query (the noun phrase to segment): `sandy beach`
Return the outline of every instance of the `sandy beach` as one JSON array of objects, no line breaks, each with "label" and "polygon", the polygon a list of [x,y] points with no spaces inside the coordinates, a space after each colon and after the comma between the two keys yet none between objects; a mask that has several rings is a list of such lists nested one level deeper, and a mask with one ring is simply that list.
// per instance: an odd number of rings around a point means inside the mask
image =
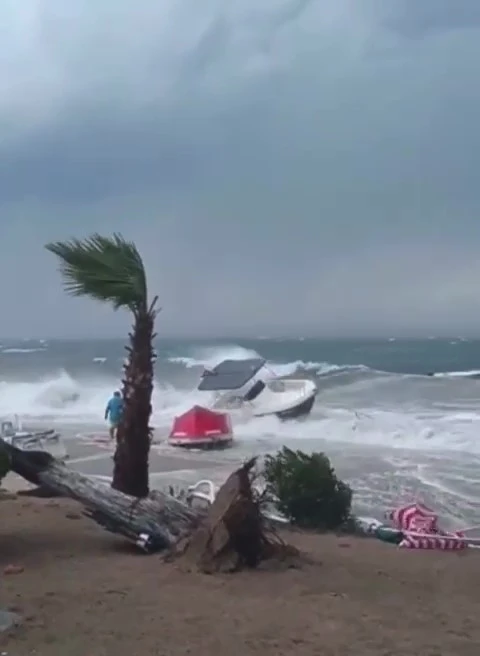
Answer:
[{"label": "sandy beach", "polygon": [[[477,654],[480,640],[478,584],[479,552],[457,553],[404,552],[374,540],[292,534],[285,536],[309,557],[300,568],[283,571],[251,571],[234,574],[209,576],[185,571],[176,564],[165,564],[159,556],[140,556],[120,539],[109,534],[81,515],[79,506],[72,501],[17,498],[0,502],[3,520],[0,528],[1,606],[22,616],[22,626],[0,636],[0,650],[11,656],[120,656],[181,655],[209,656],[213,654],[281,656],[293,653],[303,656],[317,655],[414,656],[423,655],[464,656]],[[9,564],[19,569],[8,575]]]},{"label": "sandy beach", "polygon": [[[203,656],[219,653],[232,656],[297,654],[301,655],[412,656],[462,656],[477,653],[480,636],[477,619],[480,608],[476,581],[480,554],[474,549],[462,554],[402,551],[371,539],[295,534],[284,536],[307,556],[300,568],[283,571],[264,570],[212,576],[186,571],[176,563],[167,564],[158,556],[141,556],[121,539],[108,533],[81,515],[81,507],[73,501],[14,496],[32,486],[11,473],[2,483],[12,493],[0,502],[3,520],[0,529],[0,608],[20,614],[21,626],[0,636],[0,651],[12,656],[112,656],[193,654]],[[236,463],[235,452],[226,460],[217,459],[214,453],[170,451],[160,445],[151,447],[151,487],[184,486],[206,477],[221,483]],[[97,440],[68,439],[69,467],[107,481],[112,472],[112,446]]]}]

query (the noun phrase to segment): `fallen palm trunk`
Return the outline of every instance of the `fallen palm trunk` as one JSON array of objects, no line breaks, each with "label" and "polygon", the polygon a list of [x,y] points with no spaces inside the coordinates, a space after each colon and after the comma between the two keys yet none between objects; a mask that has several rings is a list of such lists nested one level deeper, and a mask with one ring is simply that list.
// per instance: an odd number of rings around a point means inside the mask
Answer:
[{"label": "fallen palm trunk", "polygon": [[191,533],[205,513],[200,510],[192,508],[171,496],[156,491],[144,499],[131,498],[103,483],[74,471],[47,453],[35,451],[22,451],[0,440],[0,448],[9,455],[11,470],[30,482],[63,496],[67,496],[80,502],[85,507],[85,514],[110,531],[124,536],[148,552],[172,547],[183,537]]}]

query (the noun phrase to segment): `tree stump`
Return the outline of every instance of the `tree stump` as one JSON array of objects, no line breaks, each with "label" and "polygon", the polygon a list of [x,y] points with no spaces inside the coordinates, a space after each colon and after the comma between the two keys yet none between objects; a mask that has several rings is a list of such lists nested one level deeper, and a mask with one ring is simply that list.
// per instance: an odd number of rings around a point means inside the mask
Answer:
[{"label": "tree stump", "polygon": [[177,552],[185,562],[196,567],[204,573],[225,572],[232,572],[246,567],[255,568],[264,560],[278,557],[282,560],[299,554],[296,550],[283,543],[274,533],[268,534],[264,518],[261,512],[259,500],[255,498],[252,488],[252,471],[256,462],[255,457],[231,474],[220,490],[199,527],[179,545]]}]

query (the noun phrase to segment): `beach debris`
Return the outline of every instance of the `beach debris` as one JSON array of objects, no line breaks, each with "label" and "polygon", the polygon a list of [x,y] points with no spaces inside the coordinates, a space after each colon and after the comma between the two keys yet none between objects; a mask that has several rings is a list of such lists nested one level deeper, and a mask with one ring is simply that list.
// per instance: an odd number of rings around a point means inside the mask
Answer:
[{"label": "beach debris", "polygon": [[[21,616],[13,612],[8,611],[4,610],[0,610],[0,632],[4,632],[16,627],[20,625],[22,621]],[[2,652],[2,655],[6,653],[7,652]]]},{"label": "beach debris", "polygon": [[273,559],[284,561],[299,556],[298,551],[283,542],[266,523],[261,511],[260,501],[256,496],[252,487],[252,472],[256,462],[255,457],[231,474],[225,483],[219,489],[201,524],[177,549],[184,559],[195,564],[203,573],[211,573],[219,571],[228,572],[236,571],[244,567],[255,568],[263,561]]},{"label": "beach debris", "polygon": [[283,543],[272,528],[272,521],[266,519],[261,508],[260,497],[252,486],[256,459],[251,459],[233,473],[218,491],[212,503],[206,507],[192,507],[188,501],[158,490],[151,492],[147,498],[138,499],[125,495],[101,481],[69,469],[66,464],[44,452],[22,451],[10,445],[5,445],[11,456],[12,469],[31,483],[48,488],[83,504],[83,513],[107,530],[124,536],[145,553],[149,554],[164,550],[171,555],[182,556],[203,571],[231,571],[244,567],[255,567],[266,559],[285,561],[296,556],[297,552]]},{"label": "beach debris", "polygon": [[4,567],[3,571],[4,575],[16,575],[21,573],[24,571],[24,567],[19,565],[11,564],[10,564],[5,567]]},{"label": "beach debris", "polygon": [[394,528],[401,536],[398,546],[402,548],[423,550],[462,551],[470,546],[477,545],[480,541],[474,538],[469,538],[467,534],[478,527],[472,527],[459,531],[445,531],[439,525],[439,517],[434,511],[422,504],[416,502],[403,505],[387,513],[386,517],[392,522]]},{"label": "beach debris", "polygon": [[72,512],[67,512],[65,515],[66,518],[72,520],[78,520],[82,518],[82,515],[78,513]]}]

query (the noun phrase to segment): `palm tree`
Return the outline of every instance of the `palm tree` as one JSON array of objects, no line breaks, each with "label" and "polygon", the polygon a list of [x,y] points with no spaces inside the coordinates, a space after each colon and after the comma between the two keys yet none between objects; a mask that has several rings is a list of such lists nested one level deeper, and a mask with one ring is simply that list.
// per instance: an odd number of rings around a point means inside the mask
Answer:
[{"label": "palm tree", "polygon": [[118,233],[109,238],[94,234],[83,240],[73,239],[62,242],[53,242],[46,245],[46,249],[60,259],[60,270],[66,292],[73,296],[87,296],[98,301],[110,303],[115,310],[127,308],[133,314],[133,327],[129,335],[128,355],[124,367],[123,389],[124,407],[123,417],[117,433],[117,445],[115,454],[112,487],[126,494],[137,497],[148,496],[148,463],[151,433],[149,422],[152,410],[151,403],[155,354],[153,346],[154,335],[154,322],[159,310],[155,309],[158,297],[148,302],[146,273],[142,259],[134,243],[128,242]]}]

